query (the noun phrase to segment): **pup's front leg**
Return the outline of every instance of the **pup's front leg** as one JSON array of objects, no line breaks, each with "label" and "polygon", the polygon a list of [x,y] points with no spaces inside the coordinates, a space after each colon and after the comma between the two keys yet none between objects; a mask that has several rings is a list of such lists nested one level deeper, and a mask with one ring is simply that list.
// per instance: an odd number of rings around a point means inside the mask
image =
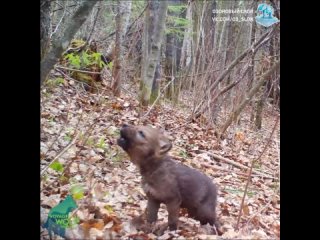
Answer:
[{"label": "pup's front leg", "polygon": [[177,230],[178,220],[179,216],[179,212],[181,201],[177,199],[174,200],[166,204],[168,212],[168,223],[170,231]]},{"label": "pup's front leg", "polygon": [[149,223],[153,223],[153,222],[157,221],[157,216],[160,205],[160,202],[159,202],[152,198],[148,198],[147,208],[146,210],[147,216],[147,220]]}]

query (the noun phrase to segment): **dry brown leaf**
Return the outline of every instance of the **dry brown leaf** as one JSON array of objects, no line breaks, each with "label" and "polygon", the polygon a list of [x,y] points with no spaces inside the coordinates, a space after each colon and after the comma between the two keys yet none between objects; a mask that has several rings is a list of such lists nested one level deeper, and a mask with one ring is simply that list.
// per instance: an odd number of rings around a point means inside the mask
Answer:
[{"label": "dry brown leaf", "polygon": [[135,239],[144,240],[148,240],[150,239],[148,235],[144,233],[139,233],[135,234],[132,234],[127,237],[130,239]]},{"label": "dry brown leaf", "polygon": [[122,105],[121,105],[118,103],[112,103],[111,106],[114,110],[122,110],[123,109]]},{"label": "dry brown leaf", "polygon": [[101,219],[91,219],[89,220],[84,222],[79,225],[82,227],[85,237],[86,238],[88,238],[91,234],[91,229],[94,228],[101,231],[102,230],[103,230],[104,225],[104,221]]},{"label": "dry brown leaf", "polygon": [[105,229],[109,228],[107,229],[111,228],[112,231],[117,232],[117,233],[121,231],[122,227],[121,222],[119,218],[113,215],[104,214],[103,216],[103,220],[106,225],[105,228]]},{"label": "dry brown leaf", "polygon": [[86,221],[81,224],[82,227],[86,229],[95,228],[101,230],[104,228],[104,221],[101,219],[91,219],[87,221]]},{"label": "dry brown leaf", "polygon": [[248,206],[249,205],[245,204],[243,206],[243,210],[242,208],[244,215],[248,216],[249,214],[250,216],[250,211]]}]

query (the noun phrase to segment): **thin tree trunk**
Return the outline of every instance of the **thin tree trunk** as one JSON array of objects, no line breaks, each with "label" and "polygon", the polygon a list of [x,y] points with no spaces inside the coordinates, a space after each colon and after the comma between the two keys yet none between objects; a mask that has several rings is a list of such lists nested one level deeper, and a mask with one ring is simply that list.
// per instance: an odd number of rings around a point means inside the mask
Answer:
[{"label": "thin tree trunk", "polygon": [[[191,24],[190,24],[186,30],[184,35],[181,52],[180,67],[182,69],[190,65],[192,56],[191,48],[192,38],[192,24]],[[192,23],[192,4],[194,3],[190,3],[187,7],[186,14],[186,20],[191,21],[189,22]]]},{"label": "thin tree trunk", "polygon": [[206,43],[205,46],[206,59],[206,63],[210,62],[210,54],[212,51],[214,47],[215,43],[215,39],[216,21],[213,21],[213,20],[216,16],[216,14],[214,10],[216,10],[216,1],[217,0],[207,1],[206,6],[204,20],[204,38]]},{"label": "thin tree trunk", "polygon": [[[160,4],[159,12],[159,16],[158,20],[160,25],[161,30],[161,34],[159,36],[160,48],[158,54],[157,52],[157,57],[156,66],[153,79],[151,94],[150,99],[150,103],[154,103],[154,102],[158,97],[160,93],[160,64],[161,46],[161,42],[163,38],[164,32],[166,15],[167,13],[168,2],[167,0],[165,4]],[[156,37],[156,34],[154,33],[155,34],[154,36]]]},{"label": "thin tree trunk", "polygon": [[156,67],[153,83],[152,87],[152,91],[150,99],[151,104],[152,103],[154,103],[154,102],[158,97],[160,93],[160,83],[161,77],[160,70],[161,68],[160,63],[160,59],[159,57],[158,63]]},{"label": "thin tree trunk", "polygon": [[116,38],[115,45],[114,54],[113,81],[112,86],[113,92],[115,96],[120,96],[121,89],[122,73],[121,75],[122,61],[122,51],[123,53],[122,47],[123,39],[125,32],[123,26],[124,19],[123,18],[124,4],[125,3],[120,0],[118,0],[117,3],[116,27]]},{"label": "thin tree trunk", "polygon": [[42,85],[49,73],[61,56],[63,52],[67,49],[73,37],[84,22],[98,0],[85,0],[79,7],[70,20],[70,22],[65,29],[61,38],[54,41],[51,49],[41,61],[41,75],[40,84]]},{"label": "thin tree trunk", "polygon": [[[153,82],[155,78],[155,72],[158,61],[160,56],[161,46],[164,31],[166,14],[167,10],[168,3],[166,0],[160,1],[149,1],[149,12],[150,16],[153,16],[153,22],[148,19],[150,25],[153,25],[153,27],[146,27],[149,31],[144,33],[149,35],[144,37],[144,57],[148,57],[144,59],[143,64],[146,64],[143,68],[141,90],[141,104],[145,106],[149,104],[151,95]],[[148,39],[151,39],[150,51],[148,54],[148,45],[149,43]],[[158,3],[158,12],[156,6]]]},{"label": "thin tree trunk", "polygon": [[257,103],[256,111],[255,124],[255,128],[257,129],[261,129],[262,125],[262,116],[263,108],[265,104],[265,102],[267,98],[267,93],[268,93],[267,89],[265,89],[258,102]]},{"label": "thin tree trunk", "polygon": [[[219,43],[218,52],[221,58],[221,68],[223,69],[226,63],[227,56],[227,52],[230,56],[230,51],[232,50],[228,50],[231,46],[229,45],[232,39],[231,35],[229,38],[229,34],[232,33],[231,26],[231,21],[224,21],[222,26],[221,35]],[[233,6],[233,2],[235,1],[231,0],[233,1],[223,1],[222,5],[223,4],[222,8],[225,9],[231,9]],[[232,13],[229,13],[229,17],[232,17]]]},{"label": "thin tree trunk", "polygon": [[143,79],[146,79],[146,68],[149,54],[151,41],[150,40],[149,32],[150,26],[153,23],[149,20],[151,19],[150,14],[150,4],[153,4],[149,1],[148,0],[145,12],[143,28],[142,43],[142,50],[141,67],[141,71],[140,91],[141,97],[140,95],[141,100],[140,100],[142,103],[142,92],[144,84],[143,83]]},{"label": "thin tree trunk", "polygon": [[[166,76],[166,82],[170,82],[176,75],[176,38],[174,33],[168,33],[166,36],[166,46],[165,57],[166,55],[165,67],[164,71]],[[165,94],[166,98],[171,99],[171,101],[174,95],[175,89],[175,84],[171,84],[167,89]],[[169,11],[168,12],[168,16],[175,17],[177,16],[177,13]],[[174,6],[178,5],[180,3],[171,0],[169,3]],[[169,28],[174,27],[174,26],[173,22],[168,26]]]},{"label": "thin tree trunk", "polygon": [[121,2],[121,3],[123,18],[123,38],[127,32],[129,28],[129,22],[131,14],[132,5],[132,1],[130,0],[123,1],[123,0]]},{"label": "thin tree trunk", "polygon": [[51,7],[51,1],[49,0],[42,0],[40,3],[41,14],[40,23],[41,21],[40,29],[41,53],[41,58],[43,58],[46,54],[47,51],[49,47],[50,39],[50,29],[51,19],[50,15]]},{"label": "thin tree trunk", "polygon": [[[255,54],[252,54],[250,67],[248,73],[248,89],[251,89],[253,81],[254,81],[254,66],[255,62],[254,60]],[[256,30],[256,22],[254,21],[252,21],[251,26],[251,32],[249,41],[251,46],[253,44],[255,40]],[[257,7],[257,3],[254,3],[253,6],[254,9],[258,8]]]},{"label": "thin tree trunk", "polygon": [[[252,53],[250,66],[248,72],[248,85],[247,83],[248,89],[252,89],[252,85],[255,80],[255,73],[254,75],[255,69],[255,63],[254,58],[255,60],[255,54],[253,54]],[[252,21],[251,28],[250,39],[249,39],[251,46],[254,42],[256,37],[256,21]],[[252,108],[252,109],[250,117],[250,121],[253,121],[254,119],[254,115],[253,106]],[[253,9],[257,9],[257,2],[254,2],[253,5]],[[253,102],[249,102],[252,107],[253,105]],[[257,52],[256,50],[255,53]]]}]

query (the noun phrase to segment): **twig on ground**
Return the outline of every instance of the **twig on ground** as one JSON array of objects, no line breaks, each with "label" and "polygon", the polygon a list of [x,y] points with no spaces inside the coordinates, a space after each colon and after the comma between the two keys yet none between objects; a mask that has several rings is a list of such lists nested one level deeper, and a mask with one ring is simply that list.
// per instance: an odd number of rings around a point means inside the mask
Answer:
[{"label": "twig on ground", "polygon": [[59,65],[54,67],[56,68],[54,69],[63,69],[77,72],[86,73],[96,74],[100,74],[103,72],[94,72],[90,71],[82,70],[72,68],[64,67]]},{"label": "twig on ground", "polygon": [[[249,167],[242,164],[238,163],[226,158],[210,152],[202,150],[198,150],[202,153],[206,153],[214,158],[218,160],[220,160],[227,163],[232,165],[241,169],[249,169]],[[260,172],[254,169],[253,168],[253,173],[254,173],[263,177],[270,178],[274,178],[266,173]]]},{"label": "twig on ground", "polygon": [[53,159],[41,172],[41,176],[43,176],[43,175],[52,163],[60,157],[74,144],[78,137],[80,133],[79,131],[76,136],[74,138],[60,153],[54,158]]}]

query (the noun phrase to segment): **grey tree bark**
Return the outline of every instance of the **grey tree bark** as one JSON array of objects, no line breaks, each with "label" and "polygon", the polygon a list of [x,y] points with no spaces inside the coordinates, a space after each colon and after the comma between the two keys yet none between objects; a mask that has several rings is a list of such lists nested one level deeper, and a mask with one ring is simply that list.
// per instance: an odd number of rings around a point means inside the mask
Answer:
[{"label": "grey tree bark", "polygon": [[[175,34],[173,33],[168,33],[166,36],[166,49],[165,54],[166,58],[165,65],[165,70],[164,70],[166,77],[167,82],[171,82],[172,78],[176,76],[176,55],[177,51],[176,44],[177,40]],[[172,97],[175,95],[175,82],[174,82],[167,88],[166,93],[166,98],[173,99]],[[176,17],[179,15],[178,14],[174,12],[168,11],[168,16]],[[170,0],[169,2],[171,6],[179,5],[180,3],[176,1]],[[168,27],[174,27],[174,24],[169,24]]]},{"label": "grey tree bark", "polygon": [[40,27],[40,34],[41,54],[41,58],[43,58],[46,54],[47,51],[49,47],[50,39],[50,28],[51,20],[50,16],[51,6],[51,1],[49,0],[42,0],[40,3],[40,8],[41,12],[40,19],[41,24]]},{"label": "grey tree bark", "polygon": [[41,61],[41,75],[40,84],[42,85],[49,73],[63,53],[67,48],[69,46],[70,42],[80,27],[85,21],[88,15],[91,11],[98,0],[87,0],[82,3],[74,14],[71,18],[69,24],[65,29],[60,39],[55,39],[52,44],[51,48],[44,58]]},{"label": "grey tree bark", "polygon": [[[189,65],[191,63],[192,55],[192,51],[191,47],[192,41],[192,25],[191,23],[187,29],[186,29],[183,40],[181,52],[180,64],[180,68],[182,69]],[[192,23],[192,7],[193,3],[192,2],[187,6],[186,15],[186,19]]]},{"label": "grey tree bark", "polygon": [[112,88],[115,96],[119,96],[121,92],[121,88],[122,76],[121,72],[122,66],[123,47],[122,46],[124,37],[128,23],[129,17],[130,16],[131,2],[128,6],[127,2],[123,2],[125,1],[118,0],[117,3],[116,27],[116,37],[114,53],[114,57],[113,78]]},{"label": "grey tree bark", "polygon": [[216,0],[212,0],[207,2],[205,8],[205,12],[203,24],[204,31],[203,33],[204,35],[204,39],[206,43],[204,47],[206,56],[205,59],[205,63],[208,64],[211,60],[211,53],[216,43],[215,41],[216,21],[212,21],[216,16],[216,12],[213,10],[216,10]]},{"label": "grey tree bark", "polygon": [[261,129],[262,125],[262,114],[265,103],[267,96],[267,91],[268,93],[267,89],[264,89],[264,91],[257,103],[256,109],[255,126],[256,129]]},{"label": "grey tree bark", "polygon": [[146,12],[146,22],[144,30],[143,49],[143,63],[141,83],[141,104],[145,106],[149,104],[151,96],[152,91],[152,87],[155,76],[156,67],[158,63],[160,55],[163,36],[165,25],[165,21],[167,10],[168,3],[167,0],[162,0],[160,1],[149,1],[148,9]]},{"label": "grey tree bark", "polygon": [[[255,60],[254,62],[255,54],[252,54],[250,67],[248,73],[248,88],[251,89],[253,81],[254,81],[254,68]],[[256,22],[254,21],[252,21],[251,26],[251,32],[249,38],[250,36],[250,44],[251,46],[254,42],[256,37]],[[253,8],[255,9],[257,8],[257,4],[256,1],[253,5]]]},{"label": "grey tree bark", "polygon": [[125,1],[121,1],[122,14],[123,18],[123,35],[125,35],[128,29],[129,25],[129,21],[131,14],[132,5],[132,1],[131,0],[127,0]]},{"label": "grey tree bark", "polygon": [[[230,41],[231,37],[229,39],[229,33],[231,33],[230,28],[231,30],[231,21],[223,21],[223,23],[220,37],[219,42],[218,49],[217,53],[220,53],[221,60],[221,64],[222,64],[221,68],[224,68],[226,62],[227,54],[228,51],[227,50],[229,46]],[[222,4],[223,4],[222,7],[224,9],[231,9],[233,5],[233,0],[231,1],[223,1]],[[231,17],[233,13],[229,13],[229,17]]]}]

